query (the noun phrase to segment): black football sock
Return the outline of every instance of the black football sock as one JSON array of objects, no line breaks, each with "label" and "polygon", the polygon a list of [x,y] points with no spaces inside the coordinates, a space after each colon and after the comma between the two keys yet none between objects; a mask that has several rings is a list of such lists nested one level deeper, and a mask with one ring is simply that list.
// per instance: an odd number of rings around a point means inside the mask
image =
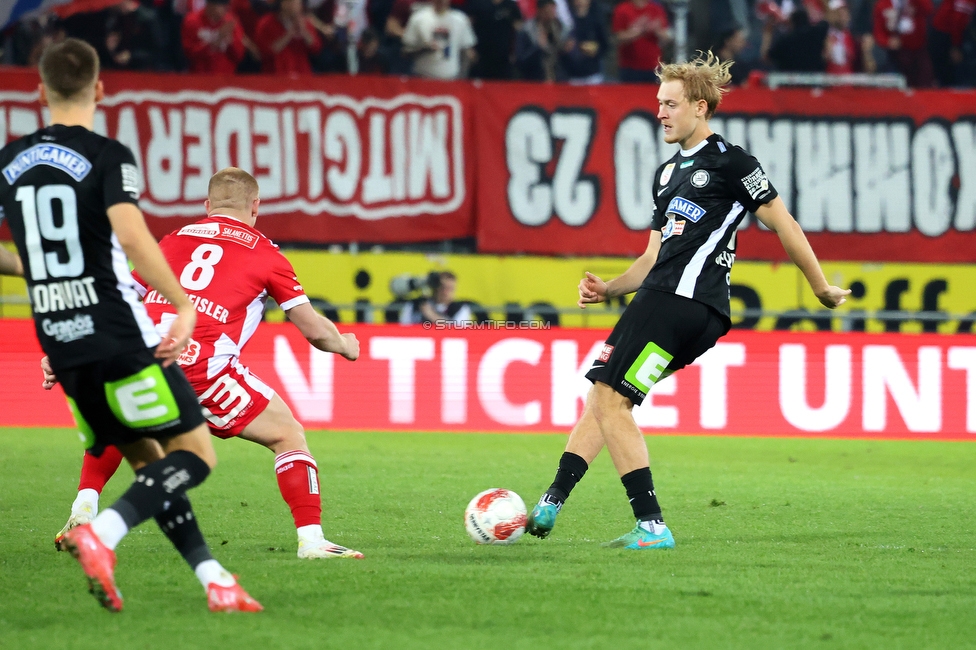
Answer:
[{"label": "black football sock", "polygon": [[163,458],[148,465],[136,472],[136,479],[126,492],[111,506],[122,518],[127,527],[131,529],[146,520],[163,512],[166,502],[174,503],[188,490],[202,483],[210,472],[209,466],[198,456],[191,452],[180,450],[169,454]]},{"label": "black football sock", "polygon": [[588,468],[587,462],[580,456],[571,452],[564,452],[560,458],[558,468],[553,482],[542,498],[541,502],[554,505],[560,509],[577,483],[581,480]]},{"label": "black football sock", "polygon": [[625,474],[621,480],[631,504],[635,518],[640,521],[650,521],[663,522],[663,516],[654,491],[652,476],[648,466]]},{"label": "black football sock", "polygon": [[155,519],[160,528],[193,570],[202,562],[213,558],[196,521],[189,499],[185,493],[164,504],[165,510],[155,515]]}]

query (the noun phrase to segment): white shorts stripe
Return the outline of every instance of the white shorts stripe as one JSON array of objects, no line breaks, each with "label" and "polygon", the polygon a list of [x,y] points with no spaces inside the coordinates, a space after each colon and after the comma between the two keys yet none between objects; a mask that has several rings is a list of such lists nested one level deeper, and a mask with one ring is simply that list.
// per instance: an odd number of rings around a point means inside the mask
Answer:
[{"label": "white shorts stripe", "polygon": [[250,372],[249,369],[241,364],[238,359],[234,359],[232,363],[233,368],[241,374],[245,382],[249,387],[263,395],[270,400],[275,395],[275,391],[261,380]]}]

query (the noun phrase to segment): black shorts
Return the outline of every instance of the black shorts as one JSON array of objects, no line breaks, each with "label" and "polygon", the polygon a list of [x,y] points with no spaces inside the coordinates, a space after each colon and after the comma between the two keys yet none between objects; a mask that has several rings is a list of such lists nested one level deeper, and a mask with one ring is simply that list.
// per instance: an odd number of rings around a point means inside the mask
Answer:
[{"label": "black shorts", "polygon": [[703,303],[667,292],[640,288],[607,339],[602,352],[585,376],[591,381],[604,383],[631,400],[636,405],[640,405],[653,385],[659,380],[691,363],[714,345],[729,330],[729,323],[717,311]]},{"label": "black shorts", "polygon": [[67,395],[69,405],[86,446],[92,454],[99,456],[106,445],[122,445],[146,438],[164,439],[190,431],[204,423],[203,415],[196,395],[182,371],[175,363],[164,369],[149,348],[138,351],[126,353],[66,370],[57,370],[58,380]]}]

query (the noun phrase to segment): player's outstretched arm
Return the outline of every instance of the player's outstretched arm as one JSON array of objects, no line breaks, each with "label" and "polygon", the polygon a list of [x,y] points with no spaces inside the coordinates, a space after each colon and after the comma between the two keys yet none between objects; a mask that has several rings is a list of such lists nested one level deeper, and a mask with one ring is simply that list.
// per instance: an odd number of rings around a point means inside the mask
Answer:
[{"label": "player's outstretched arm", "polygon": [[827,281],[814,252],[799,225],[789,212],[780,197],[776,197],[770,202],[761,206],[755,213],[758,219],[771,230],[777,233],[785,250],[795,265],[801,270],[813,291],[823,305],[832,309],[844,303],[851,291],[830,285]]},{"label": "player's outstretched arm", "polygon": [[196,312],[164,257],[157,242],[150,232],[138,207],[129,203],[120,203],[108,208],[107,213],[114,232],[122,248],[143,280],[169,301],[177,312],[177,317],[172,323],[168,334],[157,348],[155,356],[163,361],[163,366],[168,366],[176,360],[192,334],[196,319]]},{"label": "player's outstretched arm", "polygon": [[632,293],[638,289],[656,262],[661,246],[661,231],[651,229],[648,245],[644,253],[635,260],[623,274],[607,282],[588,272],[579,284],[579,296],[578,307],[583,308],[588,304],[599,303],[611,298]]},{"label": "player's outstretched arm", "polygon": [[19,256],[3,247],[0,247],[0,274],[16,276],[23,276],[23,268],[21,260]]},{"label": "player's outstretched arm", "polygon": [[354,361],[359,357],[360,345],[355,335],[351,333],[341,334],[332,321],[317,313],[309,303],[303,303],[287,311],[288,318],[300,331],[312,346],[320,350],[339,354],[345,358]]}]

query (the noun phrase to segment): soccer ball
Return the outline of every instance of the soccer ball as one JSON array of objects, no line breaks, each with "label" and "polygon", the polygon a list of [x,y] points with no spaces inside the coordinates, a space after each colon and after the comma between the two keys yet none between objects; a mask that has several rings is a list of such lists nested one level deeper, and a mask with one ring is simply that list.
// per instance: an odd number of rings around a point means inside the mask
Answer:
[{"label": "soccer ball", "polygon": [[465,513],[465,527],[470,537],[479,544],[511,544],[518,540],[524,532],[526,523],[526,508],[522,499],[514,491],[498,488],[491,488],[476,495],[467,506]]}]

